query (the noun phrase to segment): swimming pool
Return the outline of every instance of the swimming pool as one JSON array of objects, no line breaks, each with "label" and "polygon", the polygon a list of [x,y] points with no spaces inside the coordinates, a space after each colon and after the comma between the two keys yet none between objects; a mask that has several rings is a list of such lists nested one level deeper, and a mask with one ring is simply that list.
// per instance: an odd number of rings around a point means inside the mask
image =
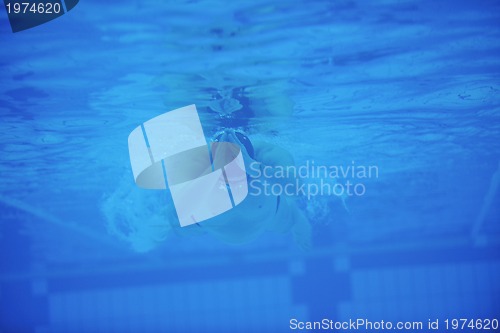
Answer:
[{"label": "swimming pool", "polygon": [[[1,268],[0,278],[1,328],[7,331],[88,332],[117,330],[174,331],[289,331],[289,319],[309,320],[369,318],[373,320],[419,320],[455,318],[492,318],[499,313],[499,250],[500,58],[499,4],[495,1],[422,3],[415,1],[380,1],[370,4],[353,1],[259,1],[224,2],[214,1],[162,2],[153,0],[136,2],[82,2],[66,15],[39,27],[12,34],[2,8],[0,16],[1,61],[0,204],[2,215],[0,228]],[[226,127],[242,128],[252,141],[264,140],[289,150],[298,166],[309,164],[328,167],[375,166],[378,174],[354,180],[363,184],[364,194],[351,196],[317,195],[298,204],[313,226],[312,250],[305,252],[296,247],[290,234],[267,233],[250,243],[234,247],[204,234],[187,237],[173,233],[153,248],[135,248],[128,242],[127,231],[109,233],[109,216],[162,221],[167,198],[162,192],[146,193],[134,186],[127,148],[127,137],[133,128],[165,111],[196,103],[207,137]]]}]

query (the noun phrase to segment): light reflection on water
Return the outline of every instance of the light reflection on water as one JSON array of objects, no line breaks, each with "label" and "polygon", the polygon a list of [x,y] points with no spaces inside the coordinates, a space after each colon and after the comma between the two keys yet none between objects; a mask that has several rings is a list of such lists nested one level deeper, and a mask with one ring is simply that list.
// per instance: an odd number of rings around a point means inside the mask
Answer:
[{"label": "light reflection on water", "polygon": [[[24,197],[23,188],[50,191],[58,183],[77,189],[85,177],[86,187],[100,193],[107,184],[107,173],[121,173],[128,167],[124,139],[135,125],[167,110],[192,103],[197,104],[208,136],[222,127],[242,127],[252,138],[268,140],[289,149],[298,161],[317,160],[325,164],[349,163],[353,161],[380,165],[382,174],[401,177],[410,172],[447,174],[456,172],[460,178],[483,176],[462,174],[456,168],[457,163],[472,159],[485,161],[479,167],[492,171],[499,153],[498,91],[497,70],[498,32],[495,13],[470,5],[446,3],[425,6],[411,2],[374,7],[360,4],[319,2],[315,5],[251,3],[223,9],[208,3],[166,5],[158,10],[143,4],[131,4],[138,16],[130,21],[129,8],[113,12],[112,16],[87,16],[106,6],[89,3],[81,6],[79,15],[72,17],[76,34],[58,30],[53,40],[35,42],[45,33],[44,28],[6,37],[16,50],[16,57],[4,67],[8,77],[3,82],[2,173],[20,175],[2,180],[4,194]],[[452,17],[440,15],[451,8],[455,11]],[[23,179],[37,178],[37,182],[26,182],[20,187]],[[195,15],[203,7],[207,15]],[[408,193],[408,200],[414,201],[413,193]],[[446,170],[435,170],[437,164]]]}]

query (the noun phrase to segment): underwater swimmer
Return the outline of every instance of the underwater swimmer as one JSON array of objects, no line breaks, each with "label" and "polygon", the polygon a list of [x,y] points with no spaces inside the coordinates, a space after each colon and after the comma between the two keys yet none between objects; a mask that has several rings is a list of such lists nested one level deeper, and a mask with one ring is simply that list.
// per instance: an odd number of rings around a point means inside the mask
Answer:
[{"label": "underwater swimmer", "polygon": [[[239,244],[253,240],[266,231],[285,233],[291,230],[298,245],[305,250],[311,246],[311,227],[303,212],[297,206],[296,199],[282,195],[277,196],[255,190],[263,185],[264,181],[271,184],[285,181],[281,179],[275,179],[264,177],[263,173],[257,171],[263,167],[287,166],[294,164],[293,158],[289,152],[277,146],[263,141],[252,143],[241,130],[226,129],[215,134],[215,141],[230,142],[239,145],[245,162],[245,168],[250,185],[248,195],[239,205],[224,213],[201,223],[181,228],[198,232],[203,230],[228,243]],[[234,154],[229,146],[223,146],[214,150],[214,160],[225,154]]]}]

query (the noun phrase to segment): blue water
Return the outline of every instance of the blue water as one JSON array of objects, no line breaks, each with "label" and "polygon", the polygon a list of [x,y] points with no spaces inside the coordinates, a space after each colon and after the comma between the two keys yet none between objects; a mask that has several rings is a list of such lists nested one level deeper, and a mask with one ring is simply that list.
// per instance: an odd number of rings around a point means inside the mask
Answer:
[{"label": "blue water", "polygon": [[[312,1],[110,1],[82,1],[71,12],[47,24],[15,34],[11,33],[4,7],[0,11],[0,332],[288,332],[292,317],[302,321],[366,319],[374,321],[423,321],[439,319],[441,332],[446,318],[499,318],[500,310],[500,12],[499,1]],[[379,176],[365,181],[366,194],[352,197],[319,196],[297,203],[312,227],[312,247],[304,252],[290,234],[266,233],[250,243],[232,246],[210,235],[186,235],[174,230],[167,234],[146,228],[133,232],[116,227],[119,221],[164,222],[169,198],[164,192],[141,190],[135,186],[129,162],[127,136],[136,126],[160,114],[190,104],[196,104],[207,136],[226,126],[243,128],[251,140],[264,140],[289,150],[298,165],[313,161],[319,165],[376,165]]]}]

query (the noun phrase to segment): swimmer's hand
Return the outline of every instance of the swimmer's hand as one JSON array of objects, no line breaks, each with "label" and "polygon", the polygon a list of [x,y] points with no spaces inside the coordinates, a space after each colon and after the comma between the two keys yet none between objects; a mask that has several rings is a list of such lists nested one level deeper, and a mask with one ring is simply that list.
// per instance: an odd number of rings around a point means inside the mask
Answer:
[{"label": "swimmer's hand", "polygon": [[302,212],[295,213],[294,219],[296,220],[292,229],[292,233],[295,241],[300,248],[305,251],[309,251],[312,246],[312,230],[311,226],[309,222]]}]

